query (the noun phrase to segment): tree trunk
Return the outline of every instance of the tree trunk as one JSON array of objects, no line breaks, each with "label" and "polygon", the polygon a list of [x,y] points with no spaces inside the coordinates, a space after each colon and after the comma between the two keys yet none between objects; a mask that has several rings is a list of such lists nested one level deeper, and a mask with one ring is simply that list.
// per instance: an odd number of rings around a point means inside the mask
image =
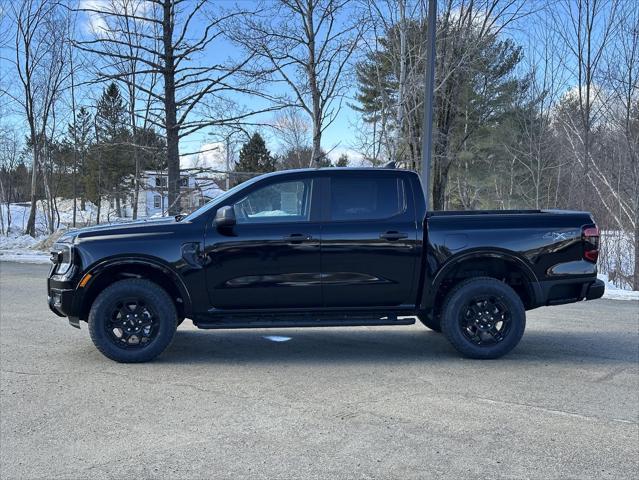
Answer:
[{"label": "tree trunk", "polygon": [[[134,186],[134,190],[132,210],[132,219],[137,221],[138,213],[139,187],[140,164],[139,159],[137,140],[135,146],[134,144],[135,167]],[[136,138],[135,133],[134,134],[134,138]]]},{"label": "tree trunk", "polygon": [[445,209],[446,189],[448,182],[448,177],[450,166],[449,162],[445,161],[434,162],[433,171],[432,194],[432,210],[436,211]]},{"label": "tree trunk", "polygon": [[321,130],[320,123],[314,120],[313,125],[313,139],[312,148],[311,163],[310,167],[318,167],[322,159],[321,156]]},{"label": "tree trunk", "polygon": [[179,196],[180,167],[179,160],[179,125],[177,125],[177,111],[175,95],[175,66],[174,51],[172,42],[173,30],[172,0],[164,0],[163,9],[163,21],[162,25],[163,31],[164,58],[165,62],[163,74],[164,82],[164,100],[166,124],[167,157],[168,175],[168,215],[176,215],[180,213]]},{"label": "tree trunk", "polygon": [[315,42],[315,34],[312,4],[309,2],[306,14],[306,26],[308,38],[308,62],[306,66],[309,79],[309,85],[312,102],[313,135],[312,148],[311,163],[310,167],[319,166],[321,161],[321,138],[322,134],[321,127],[322,122],[321,101],[321,97],[317,80]]},{"label": "tree trunk", "polygon": [[24,234],[35,237],[35,222],[37,202],[37,173],[39,162],[39,158],[35,130],[31,128],[34,145],[33,146],[33,162],[31,184],[30,203],[31,203],[29,216]]},{"label": "tree trunk", "polygon": [[633,284],[633,288],[635,291],[639,291],[639,219],[638,217],[635,223],[634,236],[634,265]]},{"label": "tree trunk", "polygon": [[399,57],[400,63],[400,68],[398,88],[397,110],[395,139],[392,148],[391,160],[395,162],[399,162],[399,150],[401,141],[404,134],[404,95],[406,80],[406,32],[405,9],[404,0],[399,0],[400,20],[399,26],[400,44],[400,53]]}]

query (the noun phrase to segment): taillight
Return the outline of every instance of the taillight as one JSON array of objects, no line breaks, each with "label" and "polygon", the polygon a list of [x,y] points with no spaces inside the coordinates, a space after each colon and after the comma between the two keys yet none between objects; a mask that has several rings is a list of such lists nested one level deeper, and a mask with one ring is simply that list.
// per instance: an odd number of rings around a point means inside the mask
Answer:
[{"label": "taillight", "polygon": [[584,243],[584,247],[583,258],[591,262],[596,263],[598,258],[599,252],[599,245],[600,233],[598,227],[594,226],[590,226],[588,227],[584,227],[582,231],[582,238]]}]

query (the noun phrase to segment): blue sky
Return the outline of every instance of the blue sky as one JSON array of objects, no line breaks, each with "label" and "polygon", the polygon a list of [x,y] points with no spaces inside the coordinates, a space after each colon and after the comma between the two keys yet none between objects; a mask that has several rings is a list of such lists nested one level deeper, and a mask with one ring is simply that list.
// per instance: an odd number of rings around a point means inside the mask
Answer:
[{"label": "blue sky", "polygon": [[[342,152],[349,149],[352,143],[354,135],[354,125],[357,120],[358,116],[347,104],[353,102],[356,89],[352,87],[342,102],[340,113],[333,123],[325,130],[322,141],[323,147],[326,151],[332,150],[331,155],[336,158]],[[203,55],[196,59],[196,63],[206,65],[221,63],[242,57],[243,53],[239,47],[223,36],[219,36]],[[201,145],[211,142],[211,130],[202,130],[181,141],[181,152],[197,151]],[[243,94],[230,94],[229,97],[247,109],[265,107],[268,103],[255,97],[248,97]],[[91,29],[100,26],[94,15],[92,20],[87,13],[81,13],[78,22],[78,30],[80,34],[91,35]],[[247,8],[255,7],[258,2],[229,0],[212,3],[212,8],[231,8],[236,5]],[[193,37],[197,38],[209,22],[202,16],[192,22]],[[277,151],[279,146],[273,135],[273,130],[267,127],[257,128],[266,136],[271,150]],[[275,113],[267,113],[252,118],[266,124],[274,122]],[[81,0],[86,7],[104,0]],[[300,111],[303,118],[310,120],[304,112]],[[268,87],[273,92],[275,87]],[[281,91],[281,87],[276,87]]]},{"label": "blue sky", "polygon": [[[323,148],[328,151],[334,149],[333,157],[351,147],[354,141],[359,113],[352,110],[348,104],[355,101],[356,87],[354,83],[343,100],[341,112],[333,124],[326,129],[323,138]],[[205,54],[196,61],[206,65],[240,57],[242,53],[233,43],[221,36],[212,45]],[[532,18],[528,21],[522,22],[517,28],[506,32],[522,45],[527,53],[536,45],[531,39],[531,31],[544,27],[538,23],[540,17]],[[211,142],[210,131],[202,130],[181,142],[181,152],[197,151],[201,145]],[[100,91],[95,85],[80,98],[79,103],[93,105]],[[76,27],[78,32],[85,35],[91,30],[89,19],[86,14],[80,14]],[[237,94],[231,97],[241,104],[249,108],[264,102]],[[210,5],[217,9],[226,7],[230,8],[238,2],[232,0],[215,2]],[[4,110],[4,120],[19,123],[23,122],[20,114],[12,114]],[[204,28],[207,23],[206,18],[200,18],[195,21],[194,26],[195,35]],[[15,72],[11,72],[11,66],[3,61],[2,69],[8,78],[15,77]],[[266,114],[259,117],[260,122],[270,123],[275,114]],[[4,47],[1,52],[3,57],[13,56],[10,42],[8,47]],[[273,150],[278,151],[277,142],[272,137],[268,146]],[[105,0],[78,0],[88,5],[94,4]],[[530,2],[526,6],[534,9],[542,2]],[[248,6],[254,6],[257,2],[245,1],[239,5]],[[272,132],[267,127],[260,130],[269,137]],[[561,17],[566,15],[565,9],[554,12]],[[14,87],[18,87],[17,82],[12,82]],[[363,48],[358,52],[361,56]],[[564,65],[569,69],[570,65]]]}]

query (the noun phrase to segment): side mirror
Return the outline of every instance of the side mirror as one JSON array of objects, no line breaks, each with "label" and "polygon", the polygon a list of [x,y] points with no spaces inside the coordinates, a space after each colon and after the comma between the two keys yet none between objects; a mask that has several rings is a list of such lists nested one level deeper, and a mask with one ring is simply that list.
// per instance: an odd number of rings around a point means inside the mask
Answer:
[{"label": "side mirror", "polygon": [[225,206],[218,209],[216,213],[214,222],[217,228],[221,228],[228,227],[232,227],[237,224],[234,208],[231,206]]}]

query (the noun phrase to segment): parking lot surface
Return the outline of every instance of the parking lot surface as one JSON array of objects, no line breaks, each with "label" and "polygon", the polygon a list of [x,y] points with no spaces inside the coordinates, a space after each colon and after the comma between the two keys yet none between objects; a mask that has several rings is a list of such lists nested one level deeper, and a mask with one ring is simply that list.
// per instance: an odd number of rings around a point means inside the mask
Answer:
[{"label": "parking lot surface", "polygon": [[121,365],[104,358],[92,345],[85,325],[77,331],[46,308],[46,266],[1,262],[0,273],[0,478],[29,478],[377,478],[637,478],[639,464],[639,302],[603,300],[529,311],[527,330],[520,345],[509,356],[492,362],[461,359],[443,337],[420,325],[401,327],[199,331],[188,320],[179,328],[172,346],[152,364]]}]

